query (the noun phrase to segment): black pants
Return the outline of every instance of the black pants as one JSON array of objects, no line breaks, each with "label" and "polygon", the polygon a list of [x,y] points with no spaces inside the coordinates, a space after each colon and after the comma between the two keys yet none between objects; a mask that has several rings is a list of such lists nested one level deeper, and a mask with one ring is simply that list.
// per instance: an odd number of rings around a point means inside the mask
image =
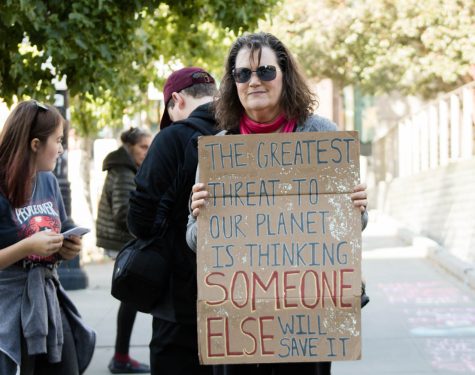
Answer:
[{"label": "black pants", "polygon": [[214,366],[214,375],[242,375],[240,374],[249,375],[331,375],[331,362],[322,362],[320,363],[285,363],[241,365],[226,365]]},{"label": "black pants", "polygon": [[62,355],[61,362],[57,363],[49,363],[46,354],[36,355],[28,355],[27,350],[26,341],[22,338],[22,347],[21,352],[22,354],[20,375],[79,375],[78,362],[75,344],[69,323],[62,310],[61,314],[63,325],[63,329],[64,341],[62,349]]},{"label": "black pants", "polygon": [[[117,333],[115,347],[115,353],[124,354],[124,355],[129,354],[130,341],[133,327],[136,318],[137,310],[136,310],[128,305],[121,302],[118,312],[117,317]],[[108,249],[104,249],[109,257],[115,260],[119,251]]]},{"label": "black pants", "polygon": [[150,343],[150,353],[151,375],[212,375],[213,371],[212,366],[199,365],[197,341],[197,327],[193,324],[183,324],[175,323],[163,320],[157,318],[153,318],[153,332],[152,339]]},{"label": "black pants", "polygon": [[129,353],[130,340],[135,319],[136,318],[137,310],[122,302],[119,308],[117,318],[117,332],[115,348],[115,353],[125,354]]}]

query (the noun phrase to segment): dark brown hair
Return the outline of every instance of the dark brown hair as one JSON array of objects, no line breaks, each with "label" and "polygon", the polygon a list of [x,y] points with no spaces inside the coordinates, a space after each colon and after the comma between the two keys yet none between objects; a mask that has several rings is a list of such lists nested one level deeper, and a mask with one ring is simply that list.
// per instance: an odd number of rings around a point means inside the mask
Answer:
[{"label": "dark brown hair", "polygon": [[120,136],[121,141],[124,145],[128,145],[133,146],[138,143],[145,137],[151,137],[151,134],[147,129],[135,127],[132,127],[127,130],[123,131]]},{"label": "dark brown hair", "polygon": [[45,143],[50,135],[54,133],[63,120],[62,116],[55,107],[39,103],[34,100],[20,102],[9,115],[0,134],[0,187],[1,191],[9,201],[13,207],[20,207],[26,203],[32,191],[32,179],[35,173],[35,157],[30,144],[33,139],[38,138],[41,143]]},{"label": "dark brown hair", "polygon": [[[197,99],[207,96],[215,96],[217,91],[216,85],[213,81],[213,83],[201,83],[195,84],[180,91],[181,92],[190,96]],[[174,108],[175,104],[173,98],[170,98],[169,102],[168,102],[166,110]]]},{"label": "dark brown hair", "polygon": [[279,39],[268,33],[260,32],[252,34],[245,34],[237,39],[231,47],[225,66],[225,72],[220,87],[218,97],[215,102],[215,114],[219,128],[235,133],[238,132],[239,121],[244,111],[244,109],[239,99],[235,82],[232,73],[235,66],[237,56],[240,51],[245,48],[249,49],[252,57],[256,51],[258,54],[259,64],[263,47],[269,47],[276,55],[279,67],[283,74],[283,85],[280,103],[283,111],[288,119],[296,119],[299,123],[303,123],[312,113],[317,102],[316,96],[312,93],[305,80],[296,61],[290,52]]}]

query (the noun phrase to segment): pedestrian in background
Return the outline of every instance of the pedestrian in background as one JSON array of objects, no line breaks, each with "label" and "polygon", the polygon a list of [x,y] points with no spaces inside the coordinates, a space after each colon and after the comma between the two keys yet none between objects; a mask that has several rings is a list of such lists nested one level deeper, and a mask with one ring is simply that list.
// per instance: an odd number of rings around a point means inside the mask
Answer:
[{"label": "pedestrian in background", "polygon": [[57,109],[32,100],[19,103],[7,118],[0,137],[0,353],[0,374],[5,375],[78,375],[84,372],[91,360],[95,344],[95,333],[84,325],[76,308],[60,284],[57,273],[58,262],[72,259],[78,255],[81,249],[81,239],[76,236],[65,239],[60,233],[75,226],[67,218],[57,180],[52,172],[62,151],[63,119]]},{"label": "pedestrian in background", "polygon": [[[280,40],[271,34],[262,33],[246,34],[240,37],[233,43],[226,61],[224,77],[221,82],[219,93],[215,106],[215,115],[219,128],[224,131],[219,134],[255,134],[330,131],[337,130],[336,125],[329,120],[312,113],[317,100],[307,85],[293,56]],[[330,375],[331,362],[307,363],[282,363],[251,365],[233,365],[215,366],[215,375],[238,375],[242,374],[277,375],[291,374],[308,375]],[[191,209],[192,213],[189,219],[187,235],[188,246],[196,251],[197,228],[196,219],[209,196],[205,184],[199,182],[193,186]],[[362,213],[362,227],[367,223],[365,184],[356,186],[351,197],[354,204]]]},{"label": "pedestrian in background", "polygon": [[[152,137],[150,133],[144,129],[132,127],[121,134],[122,146],[107,155],[103,162],[102,170],[107,173],[100,200],[96,225],[97,246],[102,247],[111,258],[115,259],[119,251],[127,241],[133,238],[128,229],[126,220],[129,204],[129,193],[135,189],[134,179],[138,169],[144,160],[150,145]],[[115,353],[108,366],[111,373],[149,373],[150,369],[148,365],[140,363],[129,356],[130,339],[137,311],[121,301],[117,316],[117,331],[115,347]]]}]

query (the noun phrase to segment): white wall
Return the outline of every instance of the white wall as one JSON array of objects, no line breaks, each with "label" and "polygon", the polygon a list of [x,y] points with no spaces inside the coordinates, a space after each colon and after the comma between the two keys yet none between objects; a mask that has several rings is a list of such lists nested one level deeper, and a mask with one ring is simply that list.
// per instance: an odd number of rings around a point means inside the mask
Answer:
[{"label": "white wall", "polygon": [[370,206],[379,209],[398,220],[405,226],[417,233],[427,236],[435,240],[451,253],[463,261],[475,264],[475,157],[469,160],[453,162],[446,166],[431,170],[412,176],[396,178],[390,182],[381,182],[374,190],[370,191]]}]

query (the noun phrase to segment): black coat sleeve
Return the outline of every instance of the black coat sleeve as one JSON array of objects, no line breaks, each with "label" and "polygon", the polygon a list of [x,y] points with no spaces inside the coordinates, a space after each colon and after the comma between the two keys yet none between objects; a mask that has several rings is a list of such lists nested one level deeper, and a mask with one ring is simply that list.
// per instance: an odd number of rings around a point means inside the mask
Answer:
[{"label": "black coat sleeve", "polygon": [[163,130],[155,137],[144,161],[135,178],[136,189],[131,192],[129,209],[127,219],[128,226],[131,233],[138,238],[149,238],[165,230],[174,205],[177,184],[180,179],[180,172],[184,154],[183,139],[180,134],[176,134],[173,126]]},{"label": "black coat sleeve", "polygon": [[127,215],[129,204],[129,198],[130,192],[134,190],[135,187],[134,182],[134,175],[133,171],[127,168],[121,168],[114,172],[111,181],[111,192],[110,201],[113,220],[117,227],[126,232],[128,231],[127,222]]}]

